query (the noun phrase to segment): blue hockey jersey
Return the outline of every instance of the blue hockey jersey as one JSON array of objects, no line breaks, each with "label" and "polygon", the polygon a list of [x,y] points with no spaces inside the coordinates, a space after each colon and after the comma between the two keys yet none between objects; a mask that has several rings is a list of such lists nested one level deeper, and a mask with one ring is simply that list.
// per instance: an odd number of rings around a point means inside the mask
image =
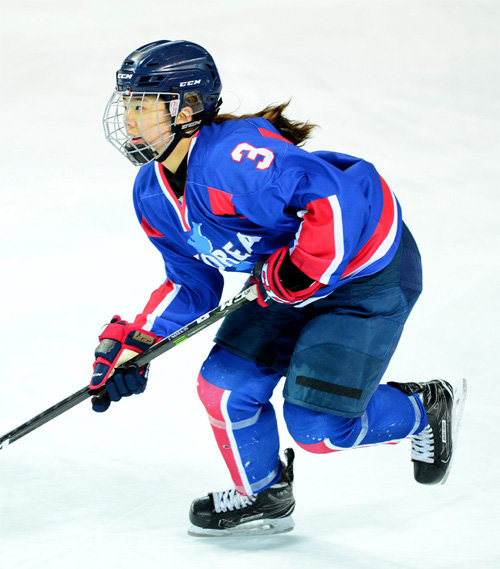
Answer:
[{"label": "blue hockey jersey", "polygon": [[167,279],[152,295],[150,300],[135,322],[143,328],[165,337],[219,304],[223,286],[221,271],[236,271],[249,273],[257,260],[284,246],[289,246],[292,262],[308,276],[324,285],[312,298],[299,306],[330,294],[335,288],[356,278],[375,273],[385,267],[392,259],[399,243],[402,223],[400,207],[394,195],[371,163],[348,155],[323,151],[310,153],[290,143],[264,118],[232,120],[203,127],[192,141],[188,156],[186,185],[183,198],[179,200],[168,183],[163,166],[155,161],[140,167],[134,186],[134,204],[139,221],[151,241],[163,256]]}]

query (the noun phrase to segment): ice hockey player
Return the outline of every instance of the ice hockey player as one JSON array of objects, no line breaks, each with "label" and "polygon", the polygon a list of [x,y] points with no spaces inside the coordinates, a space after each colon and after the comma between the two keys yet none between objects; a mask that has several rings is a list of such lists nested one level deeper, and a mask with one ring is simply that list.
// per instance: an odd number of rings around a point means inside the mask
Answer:
[{"label": "ice hockey player", "polygon": [[447,381],[379,384],[399,341],[406,320],[421,291],[421,263],[416,243],[405,224],[395,195],[370,162],[349,155],[328,151],[308,152],[301,148],[315,126],[284,117],[287,104],[271,105],[260,112],[239,117],[220,113],[222,84],[215,64],[207,50],[190,41],[158,41],[142,46],[126,57],[116,75],[116,88],[107,105],[103,119],[106,138],[139,169],[132,197],[139,223],[164,260],[167,279],[152,294],[143,311],[130,323],[115,316],[100,336],[90,388],[94,391],[106,386],[106,395],[92,398],[94,411],[104,412],[114,400],[145,390],[148,369],[131,367],[114,374],[118,365],[217,306],[223,289],[222,271],[244,271],[258,287],[260,297],[225,317],[198,378],[198,392],[235,487],[194,500],[190,510],[192,535],[223,535],[284,532],[293,528],[293,449],[285,450],[286,462],[280,461],[277,423],[270,399],[276,385],[284,378],[284,416],[290,434],[300,448],[313,453],[325,453],[411,438],[415,479],[426,485],[445,481],[452,453],[454,408],[458,394]]}]

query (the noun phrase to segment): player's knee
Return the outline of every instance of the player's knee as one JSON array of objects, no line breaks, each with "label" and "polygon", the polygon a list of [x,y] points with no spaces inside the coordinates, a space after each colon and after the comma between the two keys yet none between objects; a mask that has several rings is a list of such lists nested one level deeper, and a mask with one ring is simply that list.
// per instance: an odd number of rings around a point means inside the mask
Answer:
[{"label": "player's knee", "polygon": [[198,394],[209,415],[219,421],[233,420],[237,421],[244,420],[254,415],[260,408],[262,404],[267,402],[272,392],[272,384],[266,380],[266,376],[262,375],[255,364],[232,354],[216,345],[202,366],[198,379]]},{"label": "player's knee", "polygon": [[198,381],[197,388],[198,395],[202,403],[210,414],[211,410],[215,409],[220,407],[220,403],[221,397],[220,388],[212,384],[205,379],[201,373],[200,373],[198,377]]},{"label": "player's knee", "polygon": [[354,445],[360,430],[360,419],[353,419],[326,413],[317,412],[300,406],[285,402],[284,407],[284,417],[289,432],[299,446],[309,452],[320,454],[327,453],[350,448]]},{"label": "player's knee", "polygon": [[234,374],[226,361],[229,354],[215,345],[209,355],[203,364],[199,375],[197,389],[199,398],[209,413],[210,415],[211,410],[219,409],[224,395],[225,391],[232,391],[232,384],[235,383],[231,378]]}]

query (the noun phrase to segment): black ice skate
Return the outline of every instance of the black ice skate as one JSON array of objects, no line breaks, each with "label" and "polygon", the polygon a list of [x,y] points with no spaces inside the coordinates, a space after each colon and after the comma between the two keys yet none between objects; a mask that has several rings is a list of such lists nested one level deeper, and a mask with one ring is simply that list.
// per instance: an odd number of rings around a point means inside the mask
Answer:
[{"label": "black ice skate", "polygon": [[434,380],[424,383],[401,383],[389,382],[388,384],[402,391],[408,395],[418,394],[426,411],[428,423],[424,430],[416,435],[411,436],[412,452],[412,460],[414,464],[414,476],[416,481],[423,484],[444,484],[449,476],[451,464],[466,393],[466,380],[463,379],[460,388],[454,388],[445,380]]},{"label": "black ice skate", "polygon": [[291,515],[295,506],[295,501],[292,488],[294,451],[290,448],[285,450],[287,465],[283,467],[283,473],[281,479],[271,487],[255,495],[247,497],[237,493],[235,489],[219,492],[213,492],[202,498],[194,500],[191,506],[189,517],[192,525],[188,532],[192,536],[207,536],[214,537],[248,535],[275,534],[289,531],[293,529],[294,523]]}]

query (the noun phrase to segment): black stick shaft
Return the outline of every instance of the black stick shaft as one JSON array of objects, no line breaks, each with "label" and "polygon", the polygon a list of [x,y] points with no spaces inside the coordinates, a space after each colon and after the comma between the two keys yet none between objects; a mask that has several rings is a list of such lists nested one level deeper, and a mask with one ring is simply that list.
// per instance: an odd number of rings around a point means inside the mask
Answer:
[{"label": "black stick shaft", "polygon": [[[155,344],[120,367],[128,367],[132,365],[141,367],[185,340],[201,331],[247,302],[254,300],[257,296],[256,286],[252,285],[217,307]],[[105,388],[98,392],[92,391],[86,386],[13,430],[0,437],[0,449],[12,443],[92,396],[98,395],[105,392]]]}]

